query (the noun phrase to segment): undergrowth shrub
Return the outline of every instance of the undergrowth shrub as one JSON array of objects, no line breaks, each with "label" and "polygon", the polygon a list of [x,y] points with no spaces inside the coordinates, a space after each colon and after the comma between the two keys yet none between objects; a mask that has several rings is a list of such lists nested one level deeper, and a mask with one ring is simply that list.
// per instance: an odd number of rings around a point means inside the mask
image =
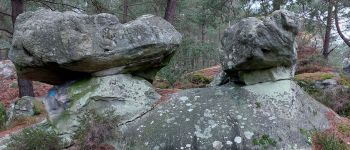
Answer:
[{"label": "undergrowth shrub", "polygon": [[189,78],[190,82],[191,82],[195,84],[208,84],[212,81],[210,79],[200,74],[193,74],[192,76],[191,74]]},{"label": "undergrowth shrub", "polygon": [[49,130],[40,127],[37,127],[33,128],[27,128],[22,130],[21,132],[11,135],[9,142],[7,146],[7,150],[62,150],[63,148],[64,143],[55,131]]},{"label": "undergrowth shrub", "polygon": [[6,113],[6,109],[2,103],[0,103],[0,130],[2,130],[6,128],[6,120],[7,118]]},{"label": "undergrowth shrub", "polygon": [[105,142],[112,139],[117,137],[118,133],[114,130],[117,126],[119,122],[119,116],[115,115],[113,110],[109,110],[104,112],[102,114],[95,111],[97,110],[89,110],[84,113],[79,119],[80,124],[73,137],[76,141],[76,143],[78,147],[78,149],[83,150],[94,150],[99,148]]},{"label": "undergrowth shrub", "polygon": [[328,135],[324,133],[315,133],[316,143],[316,144],[320,145],[322,150],[347,150],[348,148],[346,144],[335,137],[331,135]]}]

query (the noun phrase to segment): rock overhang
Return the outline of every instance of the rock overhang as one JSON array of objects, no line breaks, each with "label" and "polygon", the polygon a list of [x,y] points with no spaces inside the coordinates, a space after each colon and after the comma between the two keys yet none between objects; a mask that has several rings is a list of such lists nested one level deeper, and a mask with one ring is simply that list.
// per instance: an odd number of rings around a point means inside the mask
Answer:
[{"label": "rock overhang", "polygon": [[[13,61],[21,75],[32,80],[36,80],[53,84],[60,84],[73,79],[77,79],[80,76],[88,76],[98,71],[100,76],[122,73],[143,72],[147,72],[147,70],[158,70],[166,64],[166,60],[174,53],[182,38],[180,33],[169,23],[162,18],[151,15],[145,15],[127,23],[121,24],[116,16],[109,14],[86,15],[73,12],[59,12],[43,9],[33,12],[27,12],[19,16],[16,22],[12,48],[9,54],[10,59]],[[120,68],[114,72],[100,72],[100,71],[113,68]]]}]

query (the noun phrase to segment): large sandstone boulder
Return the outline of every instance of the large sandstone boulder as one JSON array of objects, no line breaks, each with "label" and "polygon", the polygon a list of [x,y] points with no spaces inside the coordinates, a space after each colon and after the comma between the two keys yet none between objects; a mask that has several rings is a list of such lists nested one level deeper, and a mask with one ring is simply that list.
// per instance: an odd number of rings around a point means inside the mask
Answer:
[{"label": "large sandstone boulder", "polygon": [[110,110],[114,110],[115,115],[119,116],[122,123],[133,119],[150,110],[156,102],[160,99],[160,95],[155,91],[150,83],[143,79],[129,75],[120,74],[118,75],[114,75],[102,77],[97,77],[81,80],[75,82],[53,87],[49,92],[44,101],[45,107],[49,116],[48,118],[58,130],[61,135],[69,140],[73,133],[79,126],[78,117],[82,115],[87,111],[92,110],[96,110],[97,113],[103,113]]},{"label": "large sandstone boulder", "polygon": [[182,91],[173,95],[168,102],[147,113],[139,119],[128,123],[120,128],[123,136],[120,140],[111,141],[117,149],[148,149],[152,150],[171,149],[195,149],[204,150],[208,149],[219,150],[226,150],[233,149],[237,150],[264,149],[283,149],[287,150],[296,149],[300,150],[305,149],[311,149],[310,140],[311,132],[315,130],[322,131],[328,128],[330,124],[326,117],[327,112],[333,113],[332,111],[313,99],[291,80],[282,80],[284,81],[269,82],[247,86],[236,85],[231,83],[223,86],[199,89],[193,89]]},{"label": "large sandstone boulder", "polygon": [[172,25],[163,19],[152,15],[145,15],[125,24],[121,24],[116,16],[109,14],[86,15],[73,12],[60,12],[42,9],[34,12],[29,12],[19,15],[16,21],[15,30],[13,37],[13,44],[9,56],[16,66],[18,73],[29,79],[54,84],[60,84],[70,80],[79,78],[83,76],[89,76],[92,74],[96,76],[102,76],[121,73],[132,73],[137,74],[151,80],[156,71],[167,63],[167,58],[171,56],[175,49],[181,41],[181,36]]},{"label": "large sandstone boulder", "polygon": [[227,73],[233,80],[247,84],[252,84],[269,81],[274,81],[293,77],[294,73],[294,67],[296,60],[295,38],[298,32],[298,22],[297,17],[292,13],[284,10],[280,10],[272,13],[270,16],[264,17],[262,19],[253,17],[243,19],[237,23],[227,28],[222,39],[220,51],[223,71]]}]

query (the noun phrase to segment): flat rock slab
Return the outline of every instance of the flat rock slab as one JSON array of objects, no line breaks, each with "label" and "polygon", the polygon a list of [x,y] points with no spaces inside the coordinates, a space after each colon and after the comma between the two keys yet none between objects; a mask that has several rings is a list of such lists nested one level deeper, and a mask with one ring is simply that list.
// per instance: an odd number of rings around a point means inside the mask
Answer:
[{"label": "flat rock slab", "polygon": [[181,41],[181,34],[169,23],[162,18],[151,15],[145,15],[127,23],[121,24],[116,16],[109,14],[86,15],[73,12],[60,12],[42,9],[34,12],[29,12],[19,15],[16,22],[12,48],[9,53],[9,58],[13,61],[17,68],[18,73],[29,79],[54,84],[61,84],[70,80],[93,74],[97,76],[102,76],[123,73],[130,73],[155,69],[157,70],[166,65],[169,58]]},{"label": "flat rock slab", "polygon": [[112,142],[117,149],[150,149],[154,150],[167,149],[191,149],[195,150],[214,149],[222,150],[231,149],[245,150],[254,149],[311,149],[308,132],[315,130],[324,130],[328,128],[329,124],[327,119],[325,113],[331,110],[319,103],[303,92],[303,90],[292,81],[288,80],[281,80],[283,81],[270,82],[248,86],[227,85],[220,87],[187,90],[174,94],[166,104],[162,105],[143,116],[142,118],[129,123],[121,127],[123,138]]}]

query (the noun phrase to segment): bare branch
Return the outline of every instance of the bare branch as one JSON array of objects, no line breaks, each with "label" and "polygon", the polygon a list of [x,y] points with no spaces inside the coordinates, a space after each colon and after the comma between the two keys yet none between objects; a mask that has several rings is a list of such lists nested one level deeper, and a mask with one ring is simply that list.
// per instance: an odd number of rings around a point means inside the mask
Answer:
[{"label": "bare branch", "polygon": [[329,51],[328,54],[329,54],[335,50],[338,46],[339,45],[336,46]]},{"label": "bare branch", "polygon": [[0,14],[11,17],[13,16],[7,13],[1,12],[0,13]]},{"label": "bare branch", "polygon": [[0,31],[3,31],[11,35],[14,33],[6,29],[1,29],[0,27]]},{"label": "bare branch", "polygon": [[[41,1],[37,0],[27,0],[30,1],[36,2],[43,3],[41,4],[48,3],[57,5],[61,5],[73,8],[84,11],[86,10],[83,9],[69,4],[61,3],[54,2],[45,0],[39,0]],[[45,4],[45,6],[49,6],[46,4]]]}]

